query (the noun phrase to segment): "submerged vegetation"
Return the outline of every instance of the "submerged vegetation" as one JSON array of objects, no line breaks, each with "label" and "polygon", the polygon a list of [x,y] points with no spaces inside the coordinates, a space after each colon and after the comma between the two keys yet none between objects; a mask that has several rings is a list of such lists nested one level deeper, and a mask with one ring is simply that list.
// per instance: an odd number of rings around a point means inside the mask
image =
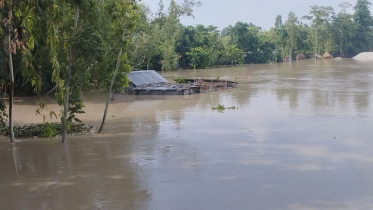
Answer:
[{"label": "submerged vegetation", "polygon": [[219,104],[215,107],[212,107],[213,110],[225,110],[226,109],[224,105]]},{"label": "submerged vegetation", "polygon": [[181,77],[177,78],[175,80],[176,83],[181,84],[186,84],[186,81]]},{"label": "submerged vegetation", "polygon": [[[61,136],[62,134],[62,124],[60,123],[50,123],[46,122],[48,123],[36,124],[30,124],[24,125],[14,126],[14,134],[16,138],[33,138],[37,137],[40,138],[42,137],[47,138],[51,138],[57,136]],[[82,123],[79,123],[75,124],[69,124],[68,126],[67,133],[70,134],[74,134],[87,133],[95,131],[95,130],[92,125],[86,125]],[[0,132],[0,136],[9,136],[9,128],[10,127],[6,126],[1,128]]]},{"label": "submerged vegetation", "polygon": [[213,107],[212,106],[212,110],[223,110],[227,109],[231,110],[235,110],[236,108],[237,107],[233,106],[227,108],[223,105],[219,104],[217,106]]},{"label": "submerged vegetation", "polygon": [[[280,62],[285,57],[295,59],[297,54],[302,54],[307,58],[316,58],[328,51],[332,56],[351,57],[361,52],[373,50],[373,22],[370,10],[371,3],[367,0],[358,0],[355,6],[343,2],[337,12],[333,7],[311,6],[309,15],[299,18],[292,11],[285,22],[278,15],[273,28],[266,31],[252,23],[238,22],[221,30],[214,26],[183,26],[180,21],[181,16],[192,17],[194,8],[202,5],[198,0],[171,1],[167,9],[161,0],[158,11],[151,12],[149,7],[137,0],[89,0],[85,1],[63,0],[46,1],[42,0],[0,0],[0,17],[3,22],[0,27],[0,47],[5,50],[0,51],[0,96],[8,99],[0,98],[0,129],[2,133],[8,132],[11,141],[20,134],[13,126],[13,96],[21,96],[42,95],[46,93],[53,95],[63,111],[50,115],[61,120],[61,130],[45,120],[39,129],[43,128],[45,136],[49,137],[61,133],[63,143],[71,125],[81,125],[79,114],[84,114],[84,104],[81,98],[82,91],[94,89],[106,89],[109,93],[103,114],[103,118],[99,132],[103,131],[112,92],[123,89],[128,83],[125,73],[135,69],[151,69],[163,71],[192,68],[204,69],[213,66],[255,63]],[[176,82],[183,83],[182,79]]]}]

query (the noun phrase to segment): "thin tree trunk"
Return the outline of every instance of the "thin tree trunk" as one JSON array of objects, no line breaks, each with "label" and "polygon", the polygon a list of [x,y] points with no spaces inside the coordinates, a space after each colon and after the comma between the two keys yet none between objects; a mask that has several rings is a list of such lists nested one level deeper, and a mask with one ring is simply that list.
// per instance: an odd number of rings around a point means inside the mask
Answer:
[{"label": "thin tree trunk", "polygon": [[147,70],[149,70],[149,68],[150,56],[148,59],[147,66]]},{"label": "thin tree trunk", "polygon": [[83,100],[83,102],[86,102],[86,99],[82,90],[82,88],[80,88],[79,92],[80,90],[80,96]]},{"label": "thin tree trunk", "polygon": [[[118,72],[121,60],[121,58],[123,51],[123,45],[120,49],[119,54],[118,52],[117,62],[114,74],[111,81],[109,92],[108,98],[107,99],[103,118],[102,123],[98,132],[98,133],[102,133],[105,122],[107,115],[108,108],[112,92],[112,90],[115,80],[116,76]],[[123,32],[122,38],[122,42],[124,41],[124,37],[125,33]]]},{"label": "thin tree trunk", "polygon": [[18,177],[18,167],[17,160],[16,156],[17,158],[16,151],[16,146],[15,144],[17,143],[13,143],[12,146],[13,161],[15,169],[16,174]]},{"label": "thin tree trunk", "polygon": [[14,77],[13,66],[12,55],[11,36],[11,30],[9,25],[8,49],[9,55],[9,65],[10,81],[9,100],[9,128],[10,138],[10,142],[14,142],[14,138],[13,121],[13,104],[14,86]]},{"label": "thin tree trunk", "polygon": [[75,38],[77,27],[78,22],[79,18],[79,6],[75,6],[74,11],[75,9],[75,14],[74,21],[75,19],[74,26],[74,27],[72,35],[70,39],[69,57],[68,62],[68,70],[65,83],[65,96],[64,109],[62,123],[62,143],[64,143],[66,138],[66,133],[67,133],[66,129],[67,125],[67,116],[69,107],[70,87],[70,82],[71,72],[72,66],[73,52],[72,48],[73,42]]},{"label": "thin tree trunk", "polygon": [[318,42],[318,29],[316,29],[316,42],[315,55],[315,60],[317,60],[317,56]]},{"label": "thin tree trunk", "polygon": [[44,95],[45,96],[49,96],[51,93],[57,89],[57,86],[56,86],[53,88]]}]

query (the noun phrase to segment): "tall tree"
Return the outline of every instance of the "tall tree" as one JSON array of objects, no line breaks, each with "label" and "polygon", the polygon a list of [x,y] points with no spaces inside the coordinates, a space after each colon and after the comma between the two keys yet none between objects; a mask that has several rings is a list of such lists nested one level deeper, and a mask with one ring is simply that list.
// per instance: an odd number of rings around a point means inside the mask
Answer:
[{"label": "tall tree", "polygon": [[333,7],[327,6],[329,7],[321,6],[317,6],[315,5],[310,7],[311,9],[310,13],[308,16],[304,16],[303,19],[310,20],[312,21],[312,27],[314,31],[314,50],[315,54],[314,55],[316,60],[317,55],[319,52],[318,44],[319,42],[319,34],[320,30],[324,29],[326,24],[329,20],[334,10]]},{"label": "tall tree", "polygon": [[230,42],[231,45],[234,45],[240,49],[246,54],[244,63],[260,63],[264,62],[259,52],[260,46],[260,41],[258,36],[259,34],[259,28],[253,24],[251,23],[238,22],[233,26],[229,27],[225,29],[225,33],[231,37]]},{"label": "tall tree", "polygon": [[290,60],[292,60],[293,53],[293,49],[296,47],[298,36],[299,38],[299,30],[297,24],[298,26],[298,19],[293,12],[290,12],[288,16],[288,19],[285,24],[285,28],[287,32],[288,36],[287,37],[287,47],[289,51]]},{"label": "tall tree", "polygon": [[368,0],[358,0],[354,8],[355,12],[353,16],[357,27],[355,42],[354,42],[357,48],[360,52],[363,51],[368,51],[372,50],[372,33],[371,35],[373,22],[370,10],[369,8],[371,4]]},{"label": "tall tree", "polygon": [[107,99],[105,108],[103,118],[101,125],[99,129],[100,134],[103,130],[107,115],[109,103],[110,101],[115,81],[120,68],[129,68],[128,64],[125,64],[126,56],[127,55],[123,54],[124,50],[127,46],[126,43],[131,37],[136,25],[136,21],[138,20],[139,16],[138,8],[137,4],[135,0],[124,0],[126,1],[118,0],[114,0],[105,5],[112,10],[113,14],[112,19],[110,19],[112,22],[114,34],[113,35],[113,40],[115,40],[115,43],[119,48],[118,56],[117,56],[115,69],[110,83],[109,93]]},{"label": "tall tree", "polygon": [[[145,69],[149,70],[151,60],[154,56],[159,55],[159,50],[157,46],[159,45],[160,36],[159,28],[157,24],[152,24],[149,16],[151,12],[149,8],[143,4],[139,4],[140,9],[138,10],[140,19],[136,25],[138,33],[135,33],[132,38],[128,44],[126,51],[128,58],[129,63],[133,69]],[[157,25],[157,27],[154,26]]]},{"label": "tall tree", "polygon": [[339,49],[339,55],[343,57],[348,56],[344,53],[351,47],[352,47],[352,40],[355,36],[356,26],[355,22],[354,24],[353,16],[347,12],[347,9],[352,7],[353,6],[349,3],[345,2],[342,4],[338,6],[342,9],[341,10],[337,15],[333,17],[332,28],[332,33],[331,33],[337,48]]},{"label": "tall tree", "polygon": [[[14,142],[13,119],[13,102],[15,79],[15,74],[18,70],[24,78],[24,80],[29,81],[34,87],[36,92],[40,92],[41,82],[40,78],[35,70],[33,60],[33,56],[30,56],[36,44],[35,40],[39,37],[41,33],[40,29],[43,25],[41,22],[45,20],[40,16],[44,16],[50,12],[41,13],[41,8],[47,8],[50,4],[38,1],[24,0],[25,1],[17,0],[0,0],[0,9],[1,11],[0,15],[3,20],[3,23],[1,29],[3,41],[7,59],[8,81],[4,83],[9,84],[7,88],[8,92],[7,93],[9,97],[9,127],[10,141]],[[14,69],[16,65],[18,69]]]},{"label": "tall tree", "polygon": [[279,15],[276,17],[275,24],[275,28],[278,29],[282,27],[283,26],[282,17],[283,16]]},{"label": "tall tree", "polygon": [[178,64],[179,56],[175,51],[177,41],[182,32],[182,28],[179,21],[179,10],[178,5],[174,2],[176,1],[172,0],[170,4],[168,15],[163,26],[161,30],[163,32],[162,35],[162,43],[160,48],[161,50],[162,62],[161,60],[162,67],[162,71],[168,71],[174,69],[176,69]]},{"label": "tall tree", "polygon": [[67,130],[67,124],[68,112],[70,105],[70,93],[71,91],[70,86],[72,67],[73,60],[74,56],[73,51],[73,47],[78,26],[78,25],[80,13],[81,0],[71,1],[71,8],[74,12],[74,22],[72,30],[70,37],[69,49],[68,54],[68,65],[65,82],[64,85],[64,95],[65,93],[63,110],[62,123],[62,143],[64,143],[66,138]]},{"label": "tall tree", "polygon": [[200,1],[192,0],[184,0],[182,4],[178,4],[173,0],[171,0],[170,6],[169,6],[167,15],[164,18],[164,24],[159,24],[159,28],[161,33],[160,48],[159,46],[161,58],[162,71],[166,71],[171,70],[177,68],[179,63],[180,55],[176,53],[177,42],[182,35],[182,26],[179,18],[182,16],[193,16],[193,11],[194,7],[197,7],[201,5]]}]

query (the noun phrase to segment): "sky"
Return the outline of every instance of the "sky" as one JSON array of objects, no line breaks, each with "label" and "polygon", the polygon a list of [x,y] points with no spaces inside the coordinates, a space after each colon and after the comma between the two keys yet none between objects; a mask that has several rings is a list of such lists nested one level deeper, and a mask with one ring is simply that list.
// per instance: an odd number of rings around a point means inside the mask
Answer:
[{"label": "sky", "polygon": [[[333,6],[338,13],[339,11],[338,5],[344,2],[348,2],[355,6],[357,0],[313,0],[309,1],[301,0],[201,0],[202,6],[194,10],[194,14],[195,18],[189,17],[182,17],[181,22],[185,25],[196,25],[198,24],[218,26],[220,30],[229,25],[233,25],[237,22],[240,21],[249,23],[250,22],[264,29],[268,29],[274,26],[276,16],[279,14],[283,16],[283,21],[286,21],[288,13],[292,11],[299,17],[309,14],[310,9],[308,8],[312,5],[325,6]],[[158,10],[158,6],[159,0],[142,0],[142,2],[149,6],[154,13]],[[163,0],[166,9],[167,8],[171,0]],[[184,0],[175,0],[176,2],[180,3]]]}]

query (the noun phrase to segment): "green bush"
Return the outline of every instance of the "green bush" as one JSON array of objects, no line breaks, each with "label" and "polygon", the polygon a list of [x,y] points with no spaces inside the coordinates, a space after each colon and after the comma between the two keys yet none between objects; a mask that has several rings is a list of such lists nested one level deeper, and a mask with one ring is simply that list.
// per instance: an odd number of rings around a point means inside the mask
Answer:
[{"label": "green bush", "polygon": [[224,105],[219,104],[215,107],[212,107],[213,110],[225,110],[226,109]]},{"label": "green bush", "polygon": [[4,129],[6,125],[5,122],[5,120],[7,117],[6,111],[6,107],[2,100],[0,98],[0,130]]},{"label": "green bush", "polygon": [[232,106],[227,108],[223,105],[219,104],[215,107],[212,107],[213,110],[226,110],[224,109],[235,110],[236,108],[236,106]]},{"label": "green bush", "polygon": [[[61,129],[63,128],[62,127],[61,123],[50,123],[46,122],[48,123],[36,124],[30,124],[24,125],[14,126],[14,133],[16,138],[31,138],[35,137],[44,138],[51,138],[62,134]],[[90,125],[86,125],[82,123],[78,123],[76,124],[69,124],[69,126],[68,133],[73,134],[86,133],[92,131],[94,128]],[[0,129],[0,136],[9,136],[9,128],[10,127],[6,126],[2,129]]]},{"label": "green bush", "polygon": [[175,79],[175,82],[179,84],[185,84],[186,82],[182,77],[178,77],[180,78]]}]

